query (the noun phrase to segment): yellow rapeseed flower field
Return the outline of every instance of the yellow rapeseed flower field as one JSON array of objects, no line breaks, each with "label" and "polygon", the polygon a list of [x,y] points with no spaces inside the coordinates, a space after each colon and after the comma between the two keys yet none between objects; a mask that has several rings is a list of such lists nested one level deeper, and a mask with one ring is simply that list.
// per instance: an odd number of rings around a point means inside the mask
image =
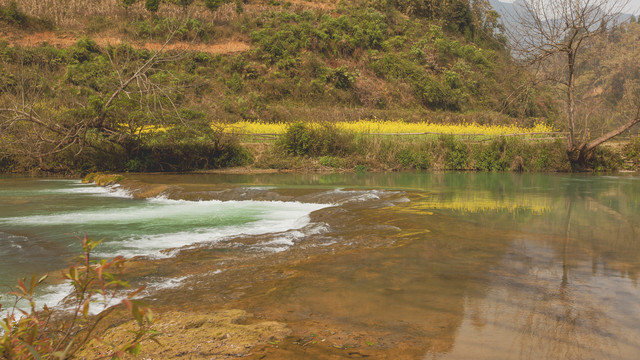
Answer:
[{"label": "yellow rapeseed flower field", "polygon": [[[426,122],[419,122],[411,123],[398,120],[391,121],[369,120],[362,120],[354,122],[339,122],[333,123],[337,129],[358,134],[421,134],[425,133],[446,134],[483,135],[496,136],[512,134],[531,133],[546,133],[553,132],[552,128],[545,124],[539,123],[531,127],[521,127],[517,125],[481,125],[473,123],[457,124],[437,124]],[[227,131],[242,134],[284,134],[290,124],[285,123],[267,123],[246,121],[242,121],[227,125]],[[311,126],[321,126],[321,123],[311,123]]]},{"label": "yellow rapeseed flower field", "polygon": [[[337,128],[342,131],[358,134],[440,134],[486,136],[497,136],[513,134],[549,133],[555,130],[542,122],[530,127],[523,127],[516,125],[482,125],[473,123],[453,124],[438,124],[426,122],[406,122],[399,120],[386,121],[376,120],[360,120],[353,122],[336,122],[332,124]],[[285,133],[290,123],[268,123],[248,121],[241,121],[231,124],[213,123],[212,127],[218,129],[223,128],[225,132],[250,135],[263,134],[273,134],[277,135]],[[171,128],[153,125],[148,125],[135,129],[134,133],[146,133],[165,132]],[[321,123],[308,123],[313,127],[321,127]],[[128,126],[120,123],[121,127],[128,130]]]}]

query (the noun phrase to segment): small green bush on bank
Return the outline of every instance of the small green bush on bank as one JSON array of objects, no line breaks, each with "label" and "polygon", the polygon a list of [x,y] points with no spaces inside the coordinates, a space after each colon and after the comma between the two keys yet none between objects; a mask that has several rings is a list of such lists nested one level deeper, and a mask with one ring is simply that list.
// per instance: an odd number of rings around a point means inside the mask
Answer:
[{"label": "small green bush on bank", "polygon": [[596,172],[609,172],[616,171],[622,167],[623,163],[622,155],[608,148],[602,147],[596,149],[588,163],[589,167],[593,169]]},{"label": "small green bush on bank", "polygon": [[640,136],[637,136],[626,145],[623,149],[623,154],[626,159],[631,162],[634,167],[640,167]]},{"label": "small green bush on bank", "polygon": [[323,156],[327,155],[334,156],[344,156],[353,152],[354,140],[354,135],[349,133],[342,132],[330,123],[324,123],[317,127],[302,122],[298,122],[291,125],[283,136],[278,140],[278,146],[283,150],[290,155],[299,156],[307,155],[310,156]]}]

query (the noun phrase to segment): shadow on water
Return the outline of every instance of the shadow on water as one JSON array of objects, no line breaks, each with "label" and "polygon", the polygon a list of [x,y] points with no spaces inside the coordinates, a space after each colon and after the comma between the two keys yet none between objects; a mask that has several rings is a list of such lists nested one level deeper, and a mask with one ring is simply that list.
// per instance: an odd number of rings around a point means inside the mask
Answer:
[{"label": "shadow on water", "polygon": [[171,278],[181,280],[179,286],[160,287],[148,297],[159,310],[187,308],[196,311],[235,307],[254,313],[256,318],[286,322],[294,334],[279,344],[264,345],[253,350],[250,358],[339,358],[366,357],[396,359],[570,359],[607,358],[635,359],[640,352],[640,308],[637,281],[640,268],[640,179],[635,177],[602,177],[575,175],[541,175],[438,173],[393,173],[389,174],[325,174],[189,175],[133,176],[127,186],[133,191],[154,192],[166,198],[291,201],[334,205],[312,212],[309,224],[297,230],[245,236],[183,249],[174,258],[135,261],[133,274],[142,283]]}]

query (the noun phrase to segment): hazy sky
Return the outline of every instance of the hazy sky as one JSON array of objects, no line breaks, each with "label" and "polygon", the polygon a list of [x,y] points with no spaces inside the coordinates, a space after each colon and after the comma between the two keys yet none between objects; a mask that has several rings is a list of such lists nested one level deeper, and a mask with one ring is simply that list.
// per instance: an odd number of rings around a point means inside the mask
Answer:
[{"label": "hazy sky", "polygon": [[[640,0],[630,0],[629,3],[628,11],[629,13],[640,14]],[[500,0],[499,1],[512,3],[516,0]]]}]

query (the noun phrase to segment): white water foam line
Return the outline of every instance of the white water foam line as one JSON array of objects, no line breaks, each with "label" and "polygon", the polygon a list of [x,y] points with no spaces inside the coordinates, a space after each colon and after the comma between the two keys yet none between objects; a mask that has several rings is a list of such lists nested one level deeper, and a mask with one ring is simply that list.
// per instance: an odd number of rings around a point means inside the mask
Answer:
[{"label": "white water foam line", "polygon": [[277,253],[285,251],[304,238],[310,236],[325,233],[329,230],[329,226],[325,223],[321,223],[317,224],[309,224],[299,230],[289,231],[277,236],[272,240],[261,243],[253,247],[255,249],[264,250]]},{"label": "white water foam line", "polygon": [[372,190],[346,190],[339,188],[330,191],[325,194],[343,197],[334,203],[339,205],[357,202],[362,202],[375,200],[379,200],[388,195],[400,194],[401,192],[396,191],[380,190],[370,189]]},{"label": "white water foam line", "polygon": [[[50,308],[55,308],[62,311],[68,312],[74,310],[75,304],[65,303],[65,300],[73,293],[73,287],[69,281],[58,284],[44,286],[39,292],[35,299],[36,310],[42,310],[45,304]],[[88,312],[92,315],[96,315],[110,307],[120,304],[134,289],[121,288],[115,295],[108,295],[106,299],[97,293],[94,297]],[[192,276],[183,276],[174,278],[160,279],[156,281],[149,282],[142,294],[135,297],[149,296],[161,290],[177,288],[187,279]],[[16,309],[20,309],[26,312],[30,312],[29,305],[26,301],[22,300],[16,304]],[[24,316],[21,312],[18,311],[14,314],[18,320]],[[0,312],[0,317],[6,317],[8,308]],[[222,272],[222,270],[217,270],[212,274],[217,274]]]},{"label": "white water foam line", "polygon": [[220,201],[216,200],[202,201],[170,200],[165,198],[152,198],[139,205],[126,207],[102,209],[46,215],[1,218],[0,222],[10,222],[15,224],[36,225],[100,224],[109,223],[125,224],[153,220],[187,219],[191,216],[208,217],[214,220],[218,217],[228,216],[229,212],[238,212],[242,211],[257,215],[265,212],[265,220],[278,220],[289,219],[293,216],[297,218],[310,212],[332,205],[326,204],[314,204],[294,202],[270,201]]},{"label": "white water foam line", "polygon": [[[73,287],[70,282],[63,282],[63,283],[52,285],[46,285],[38,288],[35,298],[35,304],[36,310],[42,310],[45,304],[49,307],[56,307],[69,310],[61,305],[63,301],[73,290]],[[25,300],[21,300],[14,304],[16,310],[20,309],[26,312],[30,311],[29,303]],[[0,317],[5,318],[8,314],[9,308],[3,308],[3,311],[0,311]],[[15,311],[14,316],[18,319],[24,316],[20,311]],[[11,299],[8,295],[6,299]]]},{"label": "white water foam line", "polygon": [[[316,204],[306,204],[304,213],[297,210],[275,210],[266,215],[263,219],[238,226],[227,226],[195,229],[188,231],[133,237],[118,244],[118,248],[107,252],[103,246],[96,255],[103,257],[111,257],[117,255],[122,255],[126,257],[147,256],[154,258],[161,258],[174,257],[181,249],[194,245],[206,243],[211,244],[233,239],[234,237],[284,233],[284,236],[303,237],[304,233],[298,230],[305,228],[310,222],[309,213],[322,207]],[[176,251],[165,251],[170,248],[176,248]],[[288,240],[289,246],[294,244]],[[298,207],[303,204],[295,203]]]},{"label": "white water foam line", "polygon": [[73,187],[59,189],[49,190],[46,192],[52,193],[56,193],[69,194],[101,196],[107,197],[128,198],[134,198],[128,191],[120,189],[120,184],[116,184],[107,186],[98,186],[93,183],[86,184],[80,183],[73,183]]}]

